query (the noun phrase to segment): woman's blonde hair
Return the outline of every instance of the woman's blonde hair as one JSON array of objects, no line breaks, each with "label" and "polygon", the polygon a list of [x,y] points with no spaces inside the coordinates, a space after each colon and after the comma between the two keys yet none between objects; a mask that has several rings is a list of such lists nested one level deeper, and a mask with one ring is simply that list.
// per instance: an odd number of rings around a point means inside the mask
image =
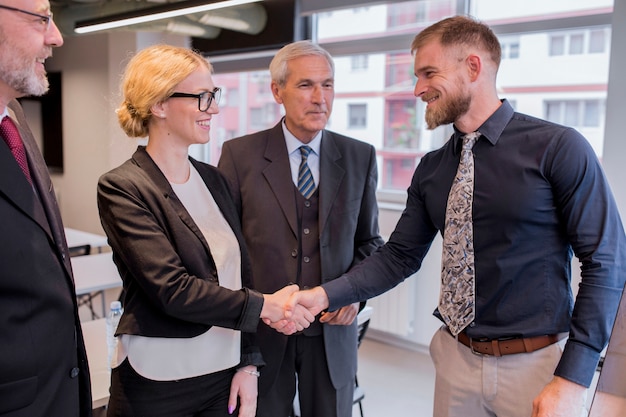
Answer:
[{"label": "woman's blonde hair", "polygon": [[120,106],[116,111],[120,126],[129,137],[148,137],[148,122],[152,115],[151,110],[152,106],[167,99],[174,91],[175,87],[197,69],[203,66],[212,72],[212,67],[208,60],[196,52],[186,48],[167,45],[154,45],[140,51],[129,61],[122,79],[121,88],[123,100]]}]

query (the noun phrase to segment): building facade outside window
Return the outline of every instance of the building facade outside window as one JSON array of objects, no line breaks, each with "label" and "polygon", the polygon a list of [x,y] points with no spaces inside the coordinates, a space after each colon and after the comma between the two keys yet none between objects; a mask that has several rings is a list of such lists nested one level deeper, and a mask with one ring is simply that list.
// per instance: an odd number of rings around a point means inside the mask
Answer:
[{"label": "building facade outside window", "polygon": [[[412,174],[422,155],[443,145],[451,133],[451,126],[428,130],[423,123],[424,104],[413,96],[415,81],[409,48],[412,37],[423,28],[440,19],[466,11],[492,26],[502,42],[503,58],[498,77],[500,96],[511,101],[516,110],[577,128],[590,142],[601,159],[603,148],[605,102],[607,90],[611,31],[609,19],[601,26],[596,18],[586,27],[584,16],[604,16],[612,12],[613,0],[552,2],[533,0],[521,4],[491,0],[435,0],[379,3],[366,7],[326,10],[314,15],[313,22],[317,41],[334,55],[336,65],[335,102],[328,128],[373,144],[377,149],[379,172],[379,192],[383,199],[396,193],[403,195],[410,182]],[[212,137],[209,163],[217,163],[222,142],[230,138],[273,126],[283,114],[282,108],[275,103],[270,91],[269,71],[265,68],[247,72],[216,74],[213,80],[226,91],[238,91],[238,100],[229,99],[228,107],[220,106],[220,116],[212,121]],[[533,24],[533,31],[519,32],[525,23]],[[563,27],[571,21],[577,21],[577,27]],[[358,19],[359,25],[344,24]],[[536,30],[537,25],[544,25],[546,30]]]}]

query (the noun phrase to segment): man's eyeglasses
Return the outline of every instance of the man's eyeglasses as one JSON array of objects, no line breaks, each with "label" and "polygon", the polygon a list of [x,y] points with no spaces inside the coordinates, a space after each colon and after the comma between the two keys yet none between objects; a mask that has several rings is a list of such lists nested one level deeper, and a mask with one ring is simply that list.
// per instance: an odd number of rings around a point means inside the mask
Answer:
[{"label": "man's eyeglasses", "polygon": [[221,93],[221,89],[217,87],[212,91],[200,93],[201,94],[192,94],[188,93],[174,92],[169,98],[198,98],[198,111],[204,112],[208,110],[214,99],[216,104],[219,104]]},{"label": "man's eyeglasses", "polygon": [[25,14],[36,17],[41,19],[41,23],[46,31],[49,29],[53,16],[52,11],[47,15],[43,15],[31,12],[21,9],[3,5],[0,5],[0,8],[3,9],[19,12]]}]

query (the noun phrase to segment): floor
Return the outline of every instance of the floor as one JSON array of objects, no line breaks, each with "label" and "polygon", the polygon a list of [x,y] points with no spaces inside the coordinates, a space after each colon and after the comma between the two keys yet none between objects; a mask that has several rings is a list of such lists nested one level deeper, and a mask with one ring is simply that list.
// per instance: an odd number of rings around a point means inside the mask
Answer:
[{"label": "floor", "polygon": [[[365,396],[362,402],[364,417],[408,416],[423,417],[432,416],[432,398],[434,382],[434,368],[428,355],[424,353],[397,347],[374,340],[365,338],[359,349],[359,365],[358,376],[360,387],[365,391]],[[105,410],[94,410],[94,417],[105,417]],[[361,417],[358,405],[354,405],[353,417]]]},{"label": "floor", "polygon": [[[419,417],[432,417],[434,377],[434,368],[428,354],[424,351],[402,348],[365,337],[359,349],[359,361],[358,378],[360,387],[364,390],[365,396],[362,402],[364,417],[410,416]],[[361,417],[358,405],[353,407],[353,417]],[[104,417],[104,410],[97,410],[93,417]]]},{"label": "floor", "polygon": [[[435,373],[433,364],[426,350],[422,352],[398,347],[366,337],[359,348],[359,361],[358,378],[360,387],[366,392],[363,403],[363,417],[411,416],[418,417],[431,417],[433,408],[433,397]],[[599,373],[596,372],[587,397],[587,411],[591,408]],[[353,410],[353,417],[362,417],[356,404]]]},{"label": "floor", "polygon": [[[427,353],[397,347],[370,339],[366,337],[359,348],[359,361],[358,378],[360,387],[365,391],[365,396],[362,402],[364,417],[408,416],[423,417],[432,416],[434,377],[434,368],[430,358]],[[360,417],[359,407],[355,406],[353,412],[353,417]]]}]

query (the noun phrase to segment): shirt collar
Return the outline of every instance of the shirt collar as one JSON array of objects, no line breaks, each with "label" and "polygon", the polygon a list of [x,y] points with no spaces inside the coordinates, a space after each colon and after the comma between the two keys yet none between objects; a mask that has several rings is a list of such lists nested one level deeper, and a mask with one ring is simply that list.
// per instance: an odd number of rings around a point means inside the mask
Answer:
[{"label": "shirt collar", "polygon": [[[299,149],[298,148],[304,144],[294,136],[287,128],[284,119],[282,123],[281,123],[283,131],[288,152],[288,154],[291,154]],[[322,136],[322,131],[320,130],[313,139],[313,140],[306,145],[310,147],[316,155],[320,155],[321,142]]]},{"label": "shirt collar", "polygon": [[[477,130],[481,133],[481,136],[486,138],[492,145],[496,144],[505,128],[513,116],[514,111],[507,99],[501,100],[502,104]],[[456,145],[460,141],[464,133],[460,131],[454,125],[454,139]]]}]

